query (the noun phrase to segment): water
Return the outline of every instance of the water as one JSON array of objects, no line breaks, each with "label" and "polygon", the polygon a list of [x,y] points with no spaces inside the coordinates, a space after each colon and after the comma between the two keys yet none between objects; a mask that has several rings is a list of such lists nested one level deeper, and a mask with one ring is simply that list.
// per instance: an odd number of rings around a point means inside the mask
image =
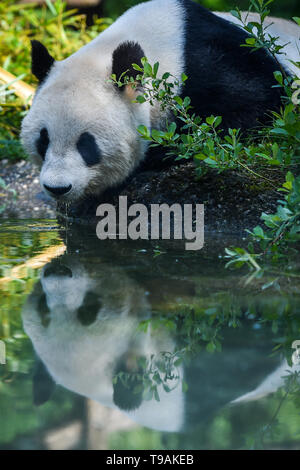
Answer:
[{"label": "water", "polygon": [[61,229],[54,220],[24,220],[3,222],[0,231],[0,338],[5,346],[6,364],[0,364],[0,449],[248,449],[252,448],[283,449],[300,447],[300,399],[298,374],[299,366],[292,367],[292,342],[300,338],[299,293],[299,270],[296,264],[290,272],[267,272],[251,279],[248,272],[225,269],[225,261],[219,256],[232,241],[208,237],[205,248],[199,252],[185,252],[179,244],[120,241],[100,242],[87,227]]}]

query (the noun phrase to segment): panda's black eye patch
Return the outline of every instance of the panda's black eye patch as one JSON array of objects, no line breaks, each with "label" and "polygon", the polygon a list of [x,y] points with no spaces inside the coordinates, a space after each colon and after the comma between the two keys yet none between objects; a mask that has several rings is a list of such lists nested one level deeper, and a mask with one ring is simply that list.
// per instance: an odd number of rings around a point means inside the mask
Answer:
[{"label": "panda's black eye patch", "polygon": [[79,321],[82,325],[87,326],[93,324],[96,320],[99,312],[102,308],[102,302],[98,295],[93,292],[88,291],[85,296],[81,307],[77,311],[77,317]]},{"label": "panda's black eye patch", "polygon": [[50,142],[48,132],[46,128],[42,128],[44,129],[41,129],[39,138],[36,141],[36,147],[38,152],[40,156],[44,159]]},{"label": "panda's black eye patch", "polygon": [[99,148],[93,135],[85,131],[80,137],[77,143],[77,149],[80,154],[85,162],[87,166],[92,166],[100,162],[101,157],[101,153]]}]

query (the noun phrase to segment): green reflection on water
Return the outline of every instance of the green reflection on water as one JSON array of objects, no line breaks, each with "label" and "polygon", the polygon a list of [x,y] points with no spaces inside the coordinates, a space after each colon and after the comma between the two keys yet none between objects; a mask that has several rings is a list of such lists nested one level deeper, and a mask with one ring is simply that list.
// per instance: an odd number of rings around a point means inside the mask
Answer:
[{"label": "green reflection on water", "polygon": [[[132,419],[131,425],[109,426],[102,431],[102,447],[116,449],[277,448],[299,447],[300,431],[299,403],[300,399],[296,371],[286,379],[279,379],[285,372],[285,366],[281,369],[272,393],[252,401],[246,400],[231,407],[230,402],[253,390],[287,360],[286,369],[291,365],[291,342],[300,338],[299,285],[298,277],[264,275],[247,285],[237,272],[224,269],[224,262],[217,257],[222,250],[218,241],[197,254],[186,253],[177,247],[164,245],[160,256],[155,256],[156,245],[128,242],[99,242],[87,228],[61,230],[55,221],[8,221],[0,228],[0,297],[0,339],[6,342],[7,364],[0,366],[0,448],[47,448],[58,427],[80,423],[80,431],[73,443],[65,446],[80,448],[96,446],[91,416],[95,415],[91,399],[115,409],[120,409]],[[163,423],[162,413],[166,405],[171,407]]]}]

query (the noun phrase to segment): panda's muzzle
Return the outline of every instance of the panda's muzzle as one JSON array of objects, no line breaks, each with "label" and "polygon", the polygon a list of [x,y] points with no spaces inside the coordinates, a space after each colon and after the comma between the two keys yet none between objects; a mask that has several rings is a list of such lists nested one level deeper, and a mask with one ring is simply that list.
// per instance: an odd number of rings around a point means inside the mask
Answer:
[{"label": "panda's muzzle", "polygon": [[54,187],[44,184],[44,188],[53,195],[57,197],[59,197],[66,194],[71,191],[72,185],[73,184],[71,184],[67,186],[60,186]]}]

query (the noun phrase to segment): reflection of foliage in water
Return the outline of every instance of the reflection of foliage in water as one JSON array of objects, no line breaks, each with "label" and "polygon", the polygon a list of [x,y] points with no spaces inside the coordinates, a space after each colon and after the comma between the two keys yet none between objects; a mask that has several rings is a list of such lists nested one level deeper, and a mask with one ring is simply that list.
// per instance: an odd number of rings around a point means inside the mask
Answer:
[{"label": "reflection of foliage in water", "polygon": [[269,422],[260,428],[257,434],[248,438],[246,442],[248,449],[264,449],[266,446],[266,442],[274,441],[280,434],[280,425],[279,414],[288,397],[292,401],[299,414],[300,406],[300,372],[294,371],[296,372],[287,372],[287,374],[284,378],[284,386],[282,387],[274,394],[279,404],[276,409]]},{"label": "reflection of foliage in water", "polygon": [[[181,383],[184,391],[188,388],[180,371],[180,365],[190,361],[201,349],[213,354],[221,352],[224,332],[229,328],[241,330],[244,322],[250,322],[255,329],[268,328],[274,342],[273,355],[283,353],[291,366],[291,345],[294,339],[300,336],[299,300],[286,293],[282,290],[281,295],[265,296],[248,296],[244,298],[244,304],[230,292],[215,292],[205,301],[205,305],[181,305],[169,311],[153,312],[152,318],[140,322],[138,329],[146,333],[150,328],[153,333],[157,330],[167,329],[177,338],[175,350],[149,359],[143,358],[140,364],[144,371],[138,375],[140,385],[134,392],[138,393],[143,389],[143,399],[148,400],[154,398],[159,401],[159,386],[162,385],[165,391],[172,391],[164,386],[167,377],[174,378],[177,386]],[[283,386],[271,396],[257,403],[249,403],[238,406],[234,409],[230,407],[218,412],[216,417],[204,426],[200,424],[197,430],[197,443],[194,448],[199,448],[200,439],[198,432],[203,438],[203,448],[207,448],[214,442],[213,448],[224,448],[232,446],[232,440],[237,440],[237,448],[268,448],[273,443],[289,440],[293,441],[300,437],[299,431],[289,432],[295,427],[290,419],[291,415],[299,416],[300,402],[300,373],[287,371]],[[112,448],[126,448],[130,447],[131,432],[126,439],[124,432],[112,437]],[[164,438],[155,448],[170,448],[166,441],[174,442],[178,440],[174,435],[170,438]],[[115,377],[114,381],[121,380],[128,385],[133,379],[132,374],[128,373]],[[163,373],[168,369],[168,374],[162,375],[159,367],[155,367],[161,359],[164,365]],[[233,430],[237,427],[244,427],[243,422],[251,424],[240,433]],[[171,448],[182,448],[182,442],[180,441]],[[150,432],[149,441],[154,438]],[[259,414],[256,408],[261,408]],[[207,426],[212,430],[207,432]],[[194,438],[189,434],[189,439]],[[253,422],[252,413],[255,418]]]},{"label": "reflection of foliage in water", "polygon": [[249,403],[245,406],[231,407],[226,407],[221,410],[209,422],[201,423],[192,431],[178,434],[172,433],[163,433],[141,428],[132,430],[112,433],[110,437],[110,449],[126,449],[130,450],[149,449],[232,449],[240,449],[297,448],[300,437],[299,421],[298,421],[300,405],[299,382],[299,375],[295,373],[288,376],[283,387],[271,396],[258,402]]},{"label": "reflection of foliage in water", "polygon": [[150,325],[153,330],[166,329],[176,335],[178,347],[175,354],[181,358],[195,353],[204,348],[209,352],[222,351],[222,331],[226,328],[239,328],[244,320],[251,322],[255,328],[268,324],[273,335],[274,348],[274,352],[282,351],[285,355],[288,362],[291,366],[291,344],[300,334],[300,305],[298,296],[295,291],[293,296],[281,290],[277,295],[267,296],[258,291],[255,295],[244,295],[240,298],[228,291],[213,292],[205,299],[196,299],[195,304],[176,305],[169,310],[152,312],[152,318],[140,322],[138,330],[146,332]]},{"label": "reflection of foliage in water", "polygon": [[[4,341],[6,346],[6,365],[0,365],[0,414],[1,418],[0,435],[0,444],[12,442],[17,436],[42,428],[58,421],[64,416],[71,412],[73,407],[74,397],[67,397],[58,390],[52,402],[47,404],[41,409],[34,409],[32,405],[32,377],[34,366],[34,358],[31,341],[23,332],[22,322],[20,313],[23,305],[38,279],[40,270],[28,268],[21,271],[22,277],[3,282],[4,278],[8,278],[14,267],[23,265],[31,257],[39,254],[45,249],[58,243],[59,238],[57,230],[40,230],[25,231],[19,231],[16,224],[16,230],[9,233],[0,231],[0,339]],[[31,224],[27,222],[27,229]]]},{"label": "reflection of foliage in water", "polygon": [[[189,303],[165,302],[155,308],[150,319],[139,323],[139,332],[147,332],[150,327],[152,332],[165,330],[176,339],[174,350],[138,359],[139,372],[133,372],[137,394],[142,392],[144,400],[159,400],[160,390],[169,391],[181,385],[184,377],[180,366],[201,350],[211,353],[219,353],[222,347],[224,332],[230,329],[238,336],[244,322],[250,322],[254,328],[268,328],[274,341],[274,354],[282,350],[290,362],[291,342],[299,337],[300,321],[297,281],[292,283],[278,276],[276,284],[271,277],[262,276],[245,289],[235,290],[225,279],[223,289],[217,280],[211,286],[209,278],[194,278],[198,285],[205,283],[205,289],[198,291]],[[23,333],[20,316],[20,309],[37,278],[37,271],[28,270],[24,278],[12,281],[1,288],[0,337],[5,339],[8,353],[8,362],[6,368],[0,367],[0,403],[1,425],[0,442],[11,442],[15,436],[48,426],[54,421],[58,421],[72,410],[74,396],[55,395],[53,400],[36,413],[32,405],[31,377],[33,368],[32,348],[28,339]],[[298,413],[299,399],[299,387],[295,380],[287,392],[283,389],[262,402],[223,409],[208,423],[200,424],[195,432],[188,432],[181,436],[140,429],[138,439],[135,430],[112,436],[112,444],[120,448],[126,444],[130,448],[130,440],[134,434],[136,448],[145,448],[151,441],[156,448],[198,448],[201,442],[202,448],[259,447],[260,433],[256,432],[258,428],[264,430],[263,439],[266,447],[273,443],[289,440],[294,443],[300,436],[296,424],[290,417]],[[2,275],[7,276],[10,268],[41,252],[45,248],[57,242],[58,232],[33,232],[27,233],[15,233],[5,240],[0,237]],[[115,378],[115,382],[121,380],[125,386],[132,380],[132,374],[126,372]],[[282,401],[275,420],[273,417]],[[13,418],[10,410],[16,410]],[[272,434],[276,427],[278,434]],[[183,381],[183,391],[187,387]]]},{"label": "reflection of foliage in water", "polygon": [[184,381],[180,375],[179,367],[181,363],[180,355],[179,352],[174,353],[166,352],[161,352],[156,355],[152,354],[149,359],[145,357],[141,357],[137,359],[138,366],[138,370],[130,373],[125,371],[120,371],[113,377],[113,384],[117,385],[118,381],[121,381],[123,386],[129,390],[134,383],[134,387],[132,391],[133,394],[141,394],[141,399],[149,401],[153,399],[160,402],[159,391],[162,387],[166,393],[173,391],[181,382],[184,391],[187,387]]},{"label": "reflection of foliage in water", "polygon": [[[30,360],[26,360],[27,354],[31,357],[31,349],[30,342],[27,337],[23,332],[22,324],[20,314],[21,309],[28,295],[32,290],[39,277],[40,270],[36,269],[28,268],[23,269],[20,273],[20,277],[10,275],[14,267],[22,265],[33,256],[39,254],[46,248],[57,244],[59,238],[56,230],[46,231],[42,231],[36,230],[24,232],[18,231],[16,226],[16,231],[6,232],[0,232],[0,296],[1,300],[0,317],[0,339],[6,343],[7,363],[5,370],[5,374],[8,372],[28,372],[30,365]],[[21,351],[26,354],[21,361],[19,356]],[[0,368],[0,379],[4,373],[3,368]],[[30,226],[30,222],[27,222],[27,226]]]}]

